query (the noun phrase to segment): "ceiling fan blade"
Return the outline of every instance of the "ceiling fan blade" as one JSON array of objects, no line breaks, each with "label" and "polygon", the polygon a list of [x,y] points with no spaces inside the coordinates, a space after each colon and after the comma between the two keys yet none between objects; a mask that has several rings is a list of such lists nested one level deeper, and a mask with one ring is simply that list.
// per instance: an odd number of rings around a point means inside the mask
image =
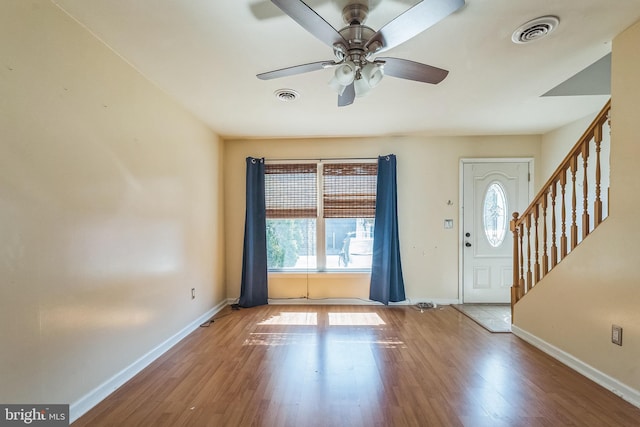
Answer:
[{"label": "ceiling fan blade", "polygon": [[338,100],[338,107],[341,107],[350,105],[354,102],[355,96],[355,90],[354,83],[351,83],[350,85],[346,87],[341,95],[339,95]]},{"label": "ceiling fan blade", "polygon": [[340,33],[327,22],[304,2],[300,0],[270,0],[300,25],[313,35],[323,42],[331,47],[337,43],[341,43],[346,46],[348,43],[340,34]]},{"label": "ceiling fan blade", "polygon": [[433,84],[438,84],[448,75],[449,71],[443,69],[428,65],[404,59],[385,57],[380,57],[375,60],[378,61],[384,61],[383,71],[385,76],[389,76]]},{"label": "ceiling fan blade", "polygon": [[285,68],[263,73],[257,74],[258,79],[267,80],[310,72],[320,70],[335,65],[335,61],[318,61],[320,62],[309,63]]},{"label": "ceiling fan blade", "polygon": [[401,44],[414,37],[428,28],[434,25],[452,13],[460,8],[465,4],[465,0],[424,0],[411,8],[388,23],[375,33],[366,43],[366,48],[379,43],[381,47],[374,52],[378,53],[385,51]]}]

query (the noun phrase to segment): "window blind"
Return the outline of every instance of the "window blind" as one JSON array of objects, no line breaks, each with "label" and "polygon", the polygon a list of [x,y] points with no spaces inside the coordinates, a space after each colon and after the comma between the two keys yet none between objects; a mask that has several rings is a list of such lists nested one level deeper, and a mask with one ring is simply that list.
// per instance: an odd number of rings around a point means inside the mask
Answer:
[{"label": "window blind", "polygon": [[323,167],[323,217],[328,218],[375,218],[377,163],[325,163]]},{"label": "window blind", "polygon": [[284,218],[317,218],[317,164],[265,164],[265,189],[266,211],[267,218],[279,219]]}]

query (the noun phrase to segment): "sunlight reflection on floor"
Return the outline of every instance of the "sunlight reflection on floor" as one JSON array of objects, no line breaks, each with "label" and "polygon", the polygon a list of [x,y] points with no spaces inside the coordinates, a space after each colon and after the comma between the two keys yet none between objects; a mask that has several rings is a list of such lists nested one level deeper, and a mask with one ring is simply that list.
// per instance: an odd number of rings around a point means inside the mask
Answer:
[{"label": "sunlight reflection on floor", "polygon": [[[335,345],[351,344],[389,348],[402,348],[406,345],[396,337],[380,337],[380,327],[387,324],[376,312],[333,312],[321,314],[319,319],[318,313],[314,311],[293,311],[291,312],[280,312],[256,324],[260,327],[268,327],[257,332],[251,332],[249,337],[242,345],[257,346],[315,345],[315,339],[319,336]],[[347,336],[349,329],[343,329],[347,326],[356,327],[369,326],[371,335],[365,339],[360,335],[355,338]],[[305,332],[293,332],[288,328],[282,329],[273,327],[284,327],[288,326],[314,326],[318,328],[304,329],[299,330]]]},{"label": "sunlight reflection on floor", "polygon": [[[371,312],[363,313],[354,312],[348,313],[328,313],[329,326],[377,326],[386,324],[382,318],[376,313]],[[313,312],[282,312],[279,314],[271,317],[263,321],[258,323],[258,325],[318,325],[318,320],[317,313]]]},{"label": "sunlight reflection on floor", "polygon": [[251,333],[249,338],[242,344],[246,346],[280,346],[294,344],[305,344],[314,345],[313,340],[316,334],[310,333],[305,334],[295,333]]},{"label": "sunlight reflection on floor", "polygon": [[257,325],[317,325],[317,313],[307,312],[282,312],[278,315],[270,318],[261,322]]},{"label": "sunlight reflection on floor", "polygon": [[379,315],[375,313],[328,313],[330,326],[370,326],[385,325],[385,323]]}]

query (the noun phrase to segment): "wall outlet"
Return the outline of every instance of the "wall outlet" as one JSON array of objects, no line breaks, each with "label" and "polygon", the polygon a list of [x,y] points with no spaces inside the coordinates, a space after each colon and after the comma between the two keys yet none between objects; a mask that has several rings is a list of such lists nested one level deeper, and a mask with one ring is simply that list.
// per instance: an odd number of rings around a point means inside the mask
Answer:
[{"label": "wall outlet", "polygon": [[191,298],[194,299],[195,299],[195,288],[191,288]]},{"label": "wall outlet", "polygon": [[621,326],[613,325],[612,324],[611,342],[615,344],[621,346],[622,346],[622,335],[623,329]]}]

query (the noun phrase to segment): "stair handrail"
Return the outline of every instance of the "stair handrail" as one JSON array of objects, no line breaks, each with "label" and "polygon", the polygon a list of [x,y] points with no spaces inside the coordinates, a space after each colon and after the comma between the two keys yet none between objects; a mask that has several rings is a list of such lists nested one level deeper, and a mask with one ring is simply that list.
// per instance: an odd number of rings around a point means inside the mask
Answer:
[{"label": "stair handrail", "polygon": [[[578,245],[577,223],[576,173],[579,167],[578,158],[582,155],[584,169],[583,178],[582,229],[583,239],[602,222],[602,203],[600,191],[601,175],[600,152],[604,125],[610,121],[611,98],[605,105],[533,199],[531,203],[521,214],[515,211],[509,227],[513,235],[513,281],[511,292],[512,320],[514,306],[533,286],[563,259],[569,252],[566,230],[566,205],[565,194],[568,181],[566,172],[570,172],[572,188],[571,213],[571,251]],[[595,179],[594,224],[591,230],[587,206],[588,190],[587,162],[589,154],[589,144],[595,139],[596,152]],[[557,226],[555,211],[558,193],[558,187],[560,187],[561,211],[560,257],[558,258],[556,239]],[[547,213],[550,208],[552,213],[551,240],[550,249],[548,243]],[[543,254],[539,254],[540,240],[539,220],[541,212],[543,217]],[[534,257],[533,271],[531,267],[531,236],[532,226],[534,233]],[[524,242],[528,245],[525,253]],[[552,204],[548,205],[550,196]],[[525,255],[527,260],[525,265]]]}]

